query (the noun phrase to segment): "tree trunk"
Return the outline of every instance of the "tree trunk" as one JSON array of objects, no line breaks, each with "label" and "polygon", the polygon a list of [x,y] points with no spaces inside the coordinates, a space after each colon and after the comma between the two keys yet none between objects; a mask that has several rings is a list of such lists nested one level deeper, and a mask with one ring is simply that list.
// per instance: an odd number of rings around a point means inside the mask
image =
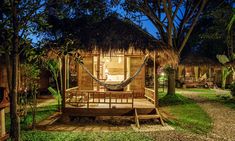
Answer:
[{"label": "tree trunk", "polygon": [[174,95],[175,93],[175,69],[171,68],[169,68],[168,73],[168,85],[167,94]]},{"label": "tree trunk", "polygon": [[66,61],[67,56],[63,55],[62,59],[61,76],[62,88],[61,86],[62,89],[61,94],[62,102],[61,106],[62,104],[61,108],[62,106],[62,112],[64,112],[65,104],[65,99],[66,87],[67,77],[66,79],[67,74],[66,76],[67,70],[66,72],[67,68],[66,63],[67,59]]},{"label": "tree trunk", "polygon": [[8,51],[5,55],[6,55],[5,58],[6,56],[6,61],[7,73],[7,77],[8,87],[7,92],[9,93],[12,89],[12,71],[11,67],[12,63],[10,61],[10,56]]},{"label": "tree trunk", "polygon": [[17,96],[18,80],[18,63],[19,59],[18,54],[18,47],[19,43],[18,38],[18,23],[16,7],[16,3],[14,0],[12,3],[12,11],[13,17],[12,15],[13,31],[13,37],[12,42],[13,48],[12,53],[13,57],[12,70],[12,87],[10,97],[10,108],[11,126],[11,132],[10,130],[11,139],[14,141],[19,141],[20,139],[20,122],[19,117],[17,113]]},{"label": "tree trunk", "polygon": [[155,93],[154,98],[154,102],[155,108],[159,107],[158,98],[158,73],[157,73],[159,65],[158,64],[156,60],[156,50],[154,53],[154,71],[153,69],[154,73],[154,95]]},{"label": "tree trunk", "polygon": [[33,99],[32,114],[32,129],[34,130],[35,129],[36,121],[36,117],[37,103],[37,94],[35,86],[34,85],[32,89],[33,95]]},{"label": "tree trunk", "polygon": [[226,78],[222,78],[222,82],[221,87],[223,89],[225,89],[226,83]]},{"label": "tree trunk", "polygon": [[58,80],[56,80],[57,93],[58,97],[58,111],[61,112],[60,98],[60,90]]},{"label": "tree trunk", "polygon": [[59,108],[59,112],[61,112],[62,105],[61,104],[62,102],[60,98],[62,98],[63,88],[64,87],[63,82],[64,82],[63,77],[63,76],[62,72],[63,74],[62,70],[63,66],[64,61],[63,63],[64,59],[64,54],[62,58],[59,58],[59,65],[60,63],[59,68],[59,76],[60,88],[58,89],[59,91],[59,96],[60,94],[58,102],[60,103]]}]

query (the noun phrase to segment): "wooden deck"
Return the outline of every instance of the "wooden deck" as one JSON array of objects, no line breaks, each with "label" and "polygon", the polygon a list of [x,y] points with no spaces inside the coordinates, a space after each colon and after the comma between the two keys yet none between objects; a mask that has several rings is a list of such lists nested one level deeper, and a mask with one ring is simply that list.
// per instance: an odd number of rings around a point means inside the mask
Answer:
[{"label": "wooden deck", "polygon": [[65,104],[65,108],[63,110],[63,115],[68,116],[135,116],[135,111],[137,110],[139,115],[144,114],[142,115],[156,113],[156,110],[152,100],[151,100],[147,97],[143,95],[142,97],[137,97],[135,92],[131,91],[104,91],[106,92],[98,91],[78,91],[76,89],[68,91],[67,91]]},{"label": "wooden deck", "polygon": [[[102,108],[109,108],[114,109],[123,108],[154,108],[154,104],[147,99],[145,98],[137,98],[133,99],[133,107],[132,106],[131,100],[130,98],[127,102],[127,99],[122,99],[124,100],[118,99],[111,99],[111,106],[110,103],[110,99],[106,99],[105,102],[99,102],[91,103],[93,102],[93,98],[92,100],[89,100],[89,106],[87,105],[88,103],[78,103],[74,102],[74,103],[71,102],[66,104],[66,108],[97,108],[95,109]],[[96,99],[95,97],[94,101],[98,101],[100,99]],[[121,104],[118,104],[119,103]]]}]

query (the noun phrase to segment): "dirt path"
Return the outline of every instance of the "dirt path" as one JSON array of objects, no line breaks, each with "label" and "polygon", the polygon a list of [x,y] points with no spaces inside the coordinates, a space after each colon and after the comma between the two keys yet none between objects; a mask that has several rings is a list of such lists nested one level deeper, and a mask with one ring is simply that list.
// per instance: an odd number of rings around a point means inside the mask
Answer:
[{"label": "dirt path", "polygon": [[211,140],[218,140],[235,141],[235,110],[229,108],[217,102],[214,102],[198,96],[200,93],[196,93],[184,92],[183,95],[197,102],[197,104],[203,108],[209,115],[212,118],[213,122],[213,127],[212,131],[206,136]]},{"label": "dirt path", "polygon": [[[51,104],[56,103],[56,100],[54,99],[37,99],[38,105],[37,103],[37,108],[44,107],[49,105],[53,105]],[[9,107],[8,106],[5,110],[5,113],[9,113],[10,111]],[[30,106],[27,107],[30,108]]]}]

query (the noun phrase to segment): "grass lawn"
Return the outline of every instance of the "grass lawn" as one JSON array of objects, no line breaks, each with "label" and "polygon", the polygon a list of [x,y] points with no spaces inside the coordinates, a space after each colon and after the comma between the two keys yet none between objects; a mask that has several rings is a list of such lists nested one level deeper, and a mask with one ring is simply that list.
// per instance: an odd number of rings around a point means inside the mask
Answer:
[{"label": "grass lawn", "polygon": [[[50,106],[41,107],[37,109],[36,118],[36,122],[38,122],[48,117],[54,113],[57,109],[57,106],[55,105],[48,105]],[[21,120],[21,130],[26,130],[28,126],[30,126],[32,123],[32,115],[31,110],[30,112],[29,110],[28,115],[25,119],[26,120]],[[10,115],[8,112],[6,115],[6,128],[8,132],[10,128]],[[28,109],[30,110],[32,109]]]},{"label": "grass lawn", "polygon": [[199,97],[205,98],[211,101],[219,102],[220,103],[224,105],[233,109],[235,109],[235,100],[233,100],[231,95],[230,93],[224,94],[207,93],[206,93],[202,93],[204,94],[199,94]]},{"label": "grass lawn", "polygon": [[208,93],[215,93],[215,90],[211,89],[199,88],[188,88],[184,89],[178,89],[181,91],[186,91],[195,92]]},{"label": "grass lawn", "polygon": [[160,106],[167,107],[171,113],[175,118],[176,119],[170,119],[168,122],[169,124],[173,126],[177,129],[183,131],[196,133],[201,134],[205,134],[209,132],[212,128],[212,121],[211,119],[205,111],[193,101],[187,98],[182,96],[183,95],[177,94],[172,96],[170,95],[166,95],[164,96],[161,92],[159,98],[160,96],[159,103],[160,101]]},{"label": "grass lawn", "polygon": [[154,139],[148,136],[143,133],[134,132],[129,131],[121,132],[107,132],[109,133],[101,132],[55,132],[35,131],[24,131],[21,136],[22,140],[25,141],[43,141],[47,140],[48,141],[91,141],[95,140],[96,141],[151,141]]}]

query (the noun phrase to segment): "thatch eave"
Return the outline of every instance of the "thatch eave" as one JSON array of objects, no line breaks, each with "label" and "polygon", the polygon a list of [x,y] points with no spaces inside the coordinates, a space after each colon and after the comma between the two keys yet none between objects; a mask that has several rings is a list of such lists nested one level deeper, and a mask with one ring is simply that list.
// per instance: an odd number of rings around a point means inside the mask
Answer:
[{"label": "thatch eave", "polygon": [[191,67],[194,66],[206,66],[215,67],[219,67],[222,65],[217,61],[215,61],[209,58],[203,56],[195,55],[189,55],[185,57],[185,58],[180,61],[179,65]]},{"label": "thatch eave", "polygon": [[172,48],[168,48],[161,40],[158,40],[140,28],[129,20],[124,20],[114,16],[110,16],[105,19],[101,22],[86,26],[79,31],[73,38],[74,40],[74,44],[70,46],[73,50],[78,50],[82,52],[91,53],[95,50],[97,50],[102,53],[119,52],[119,51],[126,52],[130,49],[143,52],[144,55],[150,52],[156,51],[158,55],[157,56],[158,61],[161,65],[165,64],[169,64],[174,66],[178,64],[178,56],[176,52]]}]

